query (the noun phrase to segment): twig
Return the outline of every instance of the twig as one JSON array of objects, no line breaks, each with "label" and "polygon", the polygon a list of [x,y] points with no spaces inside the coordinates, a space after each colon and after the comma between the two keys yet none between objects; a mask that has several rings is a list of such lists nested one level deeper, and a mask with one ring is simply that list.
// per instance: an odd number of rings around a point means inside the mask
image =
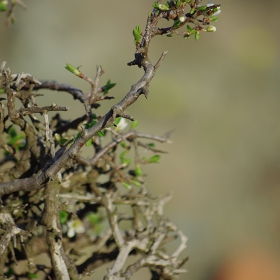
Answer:
[{"label": "twig", "polygon": [[44,112],[53,111],[67,111],[70,109],[67,107],[59,107],[54,103],[50,106],[41,107],[33,106],[35,107],[22,108],[17,111],[20,114],[24,116],[25,115],[27,115],[37,113],[44,114]]},{"label": "twig", "polygon": [[45,124],[46,132],[45,130],[46,136],[46,141],[50,142],[50,146],[51,156],[53,159],[55,156],[55,145],[53,137],[52,132],[50,129],[48,115],[47,111],[44,111],[43,114],[45,120]]},{"label": "twig", "polygon": [[[90,160],[86,159],[81,156],[77,156],[76,159],[79,163],[81,163],[85,165],[95,166],[98,160],[104,156],[108,151],[112,149],[125,139],[129,141],[133,141],[133,139],[137,138],[141,138],[153,140],[163,143],[165,142],[170,143],[169,136],[171,132],[166,134],[162,137],[154,135],[142,133],[134,131],[130,131],[125,134],[120,136],[119,138],[115,139],[111,142],[108,144]],[[138,142],[138,145],[141,145],[148,149],[148,147]]]},{"label": "twig", "polygon": [[155,67],[156,70],[160,65],[165,57],[167,55],[168,51],[164,51],[166,52],[163,52],[160,58],[154,67]]}]

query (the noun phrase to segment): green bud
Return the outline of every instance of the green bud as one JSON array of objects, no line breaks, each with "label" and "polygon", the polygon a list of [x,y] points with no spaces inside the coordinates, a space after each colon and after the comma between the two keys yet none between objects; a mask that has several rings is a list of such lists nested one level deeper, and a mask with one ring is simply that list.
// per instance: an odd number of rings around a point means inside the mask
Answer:
[{"label": "green bud", "polygon": [[58,134],[56,133],[55,132],[54,137],[57,142],[60,142],[61,138],[62,137]]},{"label": "green bud", "polygon": [[133,32],[134,40],[135,44],[140,43],[141,39],[141,31],[140,26],[136,26],[134,30],[133,28]]},{"label": "green bud", "polygon": [[66,69],[77,76],[80,76],[82,74],[79,70],[79,69],[70,64],[68,64],[66,63],[65,69]]},{"label": "green bud", "polygon": [[196,31],[195,36],[195,40],[197,41],[199,39],[200,35],[199,31]]},{"label": "green bud", "polygon": [[215,32],[216,31],[216,27],[214,26],[210,26],[205,30],[208,32]]}]

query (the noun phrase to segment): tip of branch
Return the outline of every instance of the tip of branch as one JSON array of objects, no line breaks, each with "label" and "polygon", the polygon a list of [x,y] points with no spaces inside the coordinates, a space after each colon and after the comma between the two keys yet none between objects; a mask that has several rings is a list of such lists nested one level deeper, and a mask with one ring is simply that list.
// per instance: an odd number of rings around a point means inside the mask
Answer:
[{"label": "tip of branch", "polygon": [[156,70],[158,68],[165,57],[167,55],[168,51],[164,51],[158,61],[154,67]]},{"label": "tip of branch", "polygon": [[169,139],[167,138],[169,138],[171,134],[176,130],[174,129],[172,130],[171,130],[167,132],[161,137],[166,138],[168,139],[167,141],[167,143],[174,143]]}]

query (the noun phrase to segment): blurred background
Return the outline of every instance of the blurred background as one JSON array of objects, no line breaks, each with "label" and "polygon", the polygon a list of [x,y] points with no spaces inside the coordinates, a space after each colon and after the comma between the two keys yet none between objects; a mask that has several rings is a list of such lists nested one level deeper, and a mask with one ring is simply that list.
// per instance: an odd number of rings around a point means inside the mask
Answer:
[{"label": "blurred background", "polygon": [[[150,59],[155,63],[163,51],[169,50],[168,54],[151,83],[148,101],[143,96],[127,111],[140,122],[139,131],[161,135],[175,128],[172,138],[173,144],[157,146],[168,151],[168,155],[163,156],[160,163],[145,167],[147,187],[157,194],[165,194],[172,189],[174,196],[165,209],[165,215],[177,224],[189,238],[184,255],[191,257],[185,266],[189,271],[180,279],[197,280],[244,280],[253,279],[280,280],[280,272],[280,118],[280,86],[279,19],[280,1],[263,1],[219,0],[223,10],[216,25],[217,33],[203,33],[196,43],[193,38],[185,40],[180,37],[156,37],[151,44]],[[4,14],[0,14],[0,61],[5,60],[12,73],[28,72],[40,79],[67,83],[88,92],[88,85],[64,69],[65,63],[82,66],[82,72],[94,78],[96,65],[101,65],[105,71],[101,82],[106,83],[109,78],[118,85],[109,92],[116,97],[115,101],[103,102],[99,114],[106,113],[111,106],[122,98],[142,75],[143,71],[136,67],[129,67],[125,64],[133,59],[134,49],[132,29],[137,25],[145,26],[146,17],[152,6],[153,0],[130,1],[64,0],[35,1],[25,0],[28,10],[16,9],[17,24],[6,28]],[[42,107],[54,103],[71,108],[63,116],[68,119],[80,116],[83,112],[83,106],[66,93],[46,92],[45,96],[37,100]],[[148,275],[139,273],[133,279],[149,279]]]}]

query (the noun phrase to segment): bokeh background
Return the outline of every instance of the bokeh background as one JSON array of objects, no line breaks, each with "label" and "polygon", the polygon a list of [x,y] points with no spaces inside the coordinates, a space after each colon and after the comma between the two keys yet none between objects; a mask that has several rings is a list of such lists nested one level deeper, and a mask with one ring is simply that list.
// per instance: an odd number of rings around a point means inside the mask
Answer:
[{"label": "bokeh background", "polygon": [[[244,280],[253,279],[280,280],[280,116],[279,21],[280,1],[268,1],[220,0],[222,12],[216,25],[217,33],[203,33],[197,43],[194,39],[184,40],[180,37],[158,37],[153,40],[149,56],[155,63],[163,51],[170,50],[150,86],[149,99],[141,98],[128,110],[139,122],[139,131],[161,135],[174,128],[172,138],[173,144],[158,146],[168,151],[168,155],[162,156],[161,163],[146,167],[147,187],[157,194],[164,194],[172,190],[174,194],[173,200],[165,207],[165,214],[179,226],[189,238],[188,246],[184,254],[191,257],[185,266],[189,271],[180,279],[197,280]],[[52,80],[73,85],[88,92],[88,85],[64,69],[65,63],[82,66],[83,72],[92,78],[95,74],[95,67],[100,64],[106,72],[103,77],[104,84],[108,79],[118,84],[111,92],[118,102],[129,90],[131,85],[141,77],[143,71],[135,67],[129,67],[125,64],[133,59],[134,48],[132,30],[137,25],[144,27],[147,14],[151,9],[152,0],[131,1],[63,0],[33,1],[25,0],[28,10],[16,9],[17,23],[9,28],[4,27],[4,14],[0,14],[0,61],[5,60],[13,73],[28,72],[39,79]],[[65,93],[49,92],[38,100],[42,106],[53,102],[70,108],[70,112],[63,114],[68,119],[81,115],[84,107]],[[99,114],[105,113],[113,105],[114,101],[103,102]],[[139,273],[133,279],[149,279],[147,274]],[[94,274],[91,279],[101,278]]]}]

